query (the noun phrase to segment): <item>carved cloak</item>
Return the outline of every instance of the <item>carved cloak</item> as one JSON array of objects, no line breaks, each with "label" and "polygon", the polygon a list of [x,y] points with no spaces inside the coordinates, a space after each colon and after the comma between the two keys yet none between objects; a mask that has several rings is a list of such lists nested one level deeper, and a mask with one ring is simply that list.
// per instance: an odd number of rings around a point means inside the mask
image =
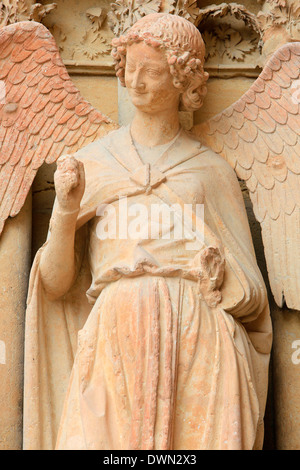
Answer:
[{"label": "carved cloak", "polygon": [[[163,425],[161,432],[154,433],[155,425],[161,426],[157,405],[148,415],[145,397],[141,398],[144,405],[126,408],[128,418],[122,430],[123,440],[93,437],[106,412],[101,403],[107,389],[97,382],[102,372],[101,367],[96,379],[92,379],[91,370],[100,366],[93,355],[97,344],[97,332],[95,328],[102,308],[113,310],[113,306],[104,307],[101,299],[109,297],[115,286],[125,278],[135,286],[143,276],[148,284],[150,310],[145,304],[144,309],[151,318],[158,304],[153,301],[155,295],[152,278],[157,280],[165,307],[169,312],[174,308],[173,293],[178,288],[177,279],[183,279],[194,303],[213,329],[218,341],[210,352],[215,361],[212,369],[200,364],[199,375],[202,384],[205,376],[210,370],[209,406],[201,418],[204,424],[197,448],[262,448],[263,418],[266,399],[269,356],[271,345],[271,326],[266,292],[262,278],[257,266],[241,192],[233,170],[220,158],[182,131],[173,145],[155,162],[155,172],[143,163],[134,148],[128,128],[122,128],[80,150],[75,156],[84,162],[86,177],[86,189],[77,223],[76,250],[79,269],[75,284],[62,299],[50,301],[44,291],[39,271],[39,261],[43,247],[38,252],[32,269],[26,319],[25,362],[24,449],[54,449],[62,413],[66,422],[70,400],[63,403],[66,396],[87,406],[94,414],[90,421],[92,433],[79,437],[74,430],[73,443],[66,443],[65,423],[60,430],[59,448],[106,448],[110,445],[120,448],[170,448],[173,439],[174,415],[171,404],[167,407],[168,423]],[[101,241],[102,251],[105,255],[97,268],[91,256],[89,242],[99,204],[111,204],[123,197],[136,197],[148,205],[152,196],[167,204],[191,203],[191,197],[200,187],[207,215],[205,237],[206,246],[219,246],[225,257],[225,278],[221,288],[222,300],[218,306],[210,307],[195,294],[193,272],[195,265],[188,259],[184,266],[174,264],[173,256],[168,260],[168,250],[151,248],[151,243],[142,249],[149,256],[140,260],[134,249],[132,259],[125,260],[122,266],[118,263],[117,248],[111,240]],[[176,386],[177,377],[176,352],[179,337],[171,333],[166,339],[173,348],[170,389]],[[110,403],[117,403],[119,392],[113,389],[117,373],[111,377]],[[114,420],[107,419],[99,435],[113,433]],[[227,440],[226,420],[232,413],[238,418],[229,426],[233,435]],[[89,424],[82,408],[78,415],[83,434]],[[181,328],[176,311],[168,317],[178,333]],[[152,326],[158,331],[163,328],[158,315]],[[142,364],[139,360],[143,353],[138,349],[135,367],[138,371]],[[184,415],[189,399],[178,405]],[[159,351],[156,350],[157,370],[161,368]],[[131,440],[125,440],[129,421],[131,432]],[[191,180],[191,190],[186,185],[187,175]],[[134,339],[142,348],[141,338]],[[187,298],[185,293],[180,300],[185,303]],[[165,440],[160,437],[165,433],[169,434]],[[79,380],[77,388],[73,380]],[[134,311],[133,320],[138,320]],[[155,394],[149,398],[155,401]]]}]

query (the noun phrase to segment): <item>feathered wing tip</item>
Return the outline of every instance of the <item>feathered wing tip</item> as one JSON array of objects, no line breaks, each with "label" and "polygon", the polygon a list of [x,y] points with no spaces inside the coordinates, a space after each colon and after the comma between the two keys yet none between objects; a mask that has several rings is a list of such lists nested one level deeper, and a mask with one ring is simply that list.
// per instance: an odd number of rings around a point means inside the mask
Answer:
[{"label": "feathered wing tip", "polygon": [[270,284],[276,303],[281,307],[285,301],[289,308],[300,310],[300,138],[300,43],[289,43],[278,49],[265,66],[261,74],[246,93],[234,104],[218,115],[206,122],[194,127],[193,131],[201,141],[223,157],[234,169],[238,177],[245,180],[253,205],[255,215],[261,227]]},{"label": "feathered wing tip", "polygon": [[55,40],[47,28],[40,23],[24,21],[0,29],[0,80],[1,90],[0,113],[0,235],[3,228],[5,220],[18,214],[24,203],[38,169],[44,162],[51,163],[64,153],[73,153],[83,146],[106,134],[118,125],[97,110],[83,98],[72,82],[62,61]]}]

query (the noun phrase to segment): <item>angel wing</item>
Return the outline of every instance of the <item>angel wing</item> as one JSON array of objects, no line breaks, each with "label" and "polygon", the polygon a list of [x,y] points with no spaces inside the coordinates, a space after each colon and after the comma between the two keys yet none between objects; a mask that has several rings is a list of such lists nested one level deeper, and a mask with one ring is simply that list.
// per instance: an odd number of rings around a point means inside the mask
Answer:
[{"label": "angel wing", "polygon": [[244,180],[249,190],[255,216],[260,223],[270,284],[277,305],[283,306],[284,300],[289,308],[300,310],[300,131],[300,43],[289,43],[278,49],[265,66],[261,74],[251,87],[237,102],[215,117],[204,123],[194,127],[193,131],[202,142],[226,159],[235,170],[238,177]]},{"label": "angel wing", "polygon": [[104,135],[117,126],[108,118],[92,107],[82,96],[71,80],[61,59],[54,39],[45,26],[34,22],[24,21],[0,29],[0,235],[7,217],[17,215],[24,203],[38,168],[45,162],[52,163],[63,153],[75,152],[81,147]]}]

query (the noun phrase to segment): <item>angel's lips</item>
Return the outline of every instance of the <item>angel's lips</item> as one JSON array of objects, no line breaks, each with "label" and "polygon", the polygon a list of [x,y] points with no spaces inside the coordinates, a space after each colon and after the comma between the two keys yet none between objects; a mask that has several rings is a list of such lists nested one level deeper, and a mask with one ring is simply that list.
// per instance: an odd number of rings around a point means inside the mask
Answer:
[{"label": "angel's lips", "polygon": [[140,95],[144,95],[148,93],[146,92],[140,92],[136,90],[132,89],[131,88],[131,93],[135,93],[134,94],[139,96]]}]

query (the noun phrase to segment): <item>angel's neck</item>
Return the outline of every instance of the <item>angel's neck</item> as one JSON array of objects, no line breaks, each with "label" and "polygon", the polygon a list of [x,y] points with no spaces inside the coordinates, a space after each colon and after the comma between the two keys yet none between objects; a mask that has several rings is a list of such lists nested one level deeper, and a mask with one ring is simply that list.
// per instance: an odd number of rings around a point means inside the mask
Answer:
[{"label": "angel's neck", "polygon": [[133,139],[140,144],[145,146],[152,147],[165,144],[172,140],[176,136],[179,131],[180,127],[178,111],[171,112],[169,110],[154,114],[148,114],[141,111],[137,110],[131,125],[131,134]]}]

